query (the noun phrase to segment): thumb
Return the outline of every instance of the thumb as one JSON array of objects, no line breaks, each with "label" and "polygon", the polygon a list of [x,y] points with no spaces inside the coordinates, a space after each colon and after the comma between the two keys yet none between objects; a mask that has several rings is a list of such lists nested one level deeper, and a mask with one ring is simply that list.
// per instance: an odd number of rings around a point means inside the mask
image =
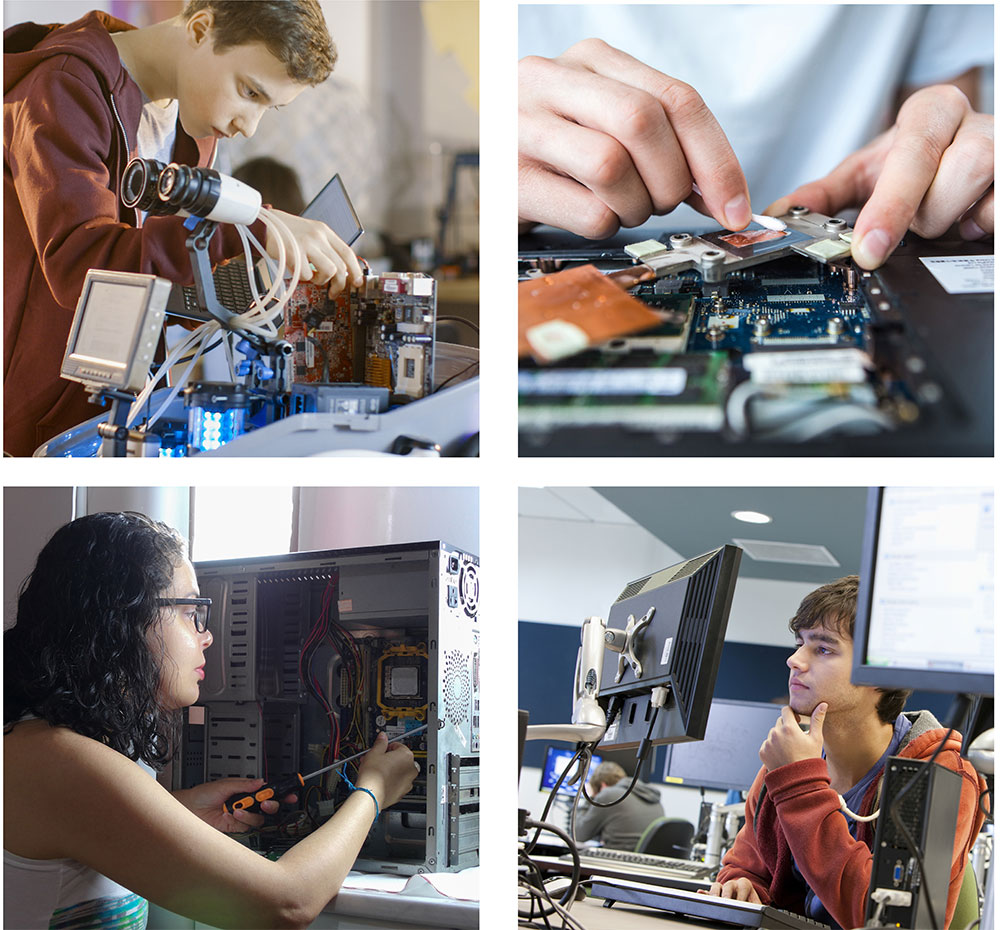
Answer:
[{"label": "thumb", "polygon": [[810,735],[816,734],[822,738],[822,731],[828,706],[825,702],[817,705],[812,713],[810,721]]}]

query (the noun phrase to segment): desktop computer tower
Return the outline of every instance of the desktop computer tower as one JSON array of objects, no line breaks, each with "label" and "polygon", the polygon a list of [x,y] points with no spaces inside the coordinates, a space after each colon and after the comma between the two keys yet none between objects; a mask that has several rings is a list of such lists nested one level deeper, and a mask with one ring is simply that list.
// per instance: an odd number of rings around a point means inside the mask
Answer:
[{"label": "desktop computer tower", "polygon": [[[935,763],[899,757],[890,757],[886,763],[880,806],[881,810],[874,842],[872,874],[865,920],[871,918],[878,906],[871,896],[879,889],[908,893],[909,904],[887,905],[882,915],[882,925],[906,928],[924,928],[934,926],[928,911],[927,897],[932,901],[937,925],[943,928],[962,781],[960,775]],[[892,821],[890,806],[902,790],[919,774],[914,784],[903,798],[899,811],[900,819],[923,857],[927,896],[924,892],[917,862],[910,851],[903,833]]]},{"label": "desktop computer tower", "polygon": [[[229,776],[277,779],[298,773],[307,774],[368,747],[380,729],[394,737],[427,722],[427,731],[407,740],[421,770],[408,795],[377,818],[354,867],[363,871],[409,874],[426,871],[452,871],[478,865],[480,714],[478,597],[478,557],[442,542],[429,542],[195,563],[201,594],[213,600],[210,622],[214,643],[207,651],[200,701],[186,713],[179,756],[173,761],[171,777],[175,789]],[[255,835],[249,844],[264,854],[278,855],[328,818],[347,792],[336,770],[309,781],[298,794],[307,800],[308,816],[292,812],[281,827]]]}]

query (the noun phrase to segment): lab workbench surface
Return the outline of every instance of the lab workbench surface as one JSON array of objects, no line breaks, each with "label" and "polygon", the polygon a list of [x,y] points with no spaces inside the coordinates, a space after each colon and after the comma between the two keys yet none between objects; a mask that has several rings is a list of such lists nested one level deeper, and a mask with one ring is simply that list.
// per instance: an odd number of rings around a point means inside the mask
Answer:
[{"label": "lab workbench surface", "polygon": [[[454,930],[479,930],[478,878],[476,869],[468,869],[463,872],[413,876],[408,879],[402,876],[348,876],[340,893],[327,905],[310,926],[311,930]],[[150,904],[147,930],[215,930],[209,926],[169,912]]]}]

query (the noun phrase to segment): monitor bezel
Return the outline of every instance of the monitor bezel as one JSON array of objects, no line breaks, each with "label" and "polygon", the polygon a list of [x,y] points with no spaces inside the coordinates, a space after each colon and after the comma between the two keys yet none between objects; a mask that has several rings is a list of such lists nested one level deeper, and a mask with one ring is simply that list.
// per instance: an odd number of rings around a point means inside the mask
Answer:
[{"label": "monitor bezel", "polygon": [[908,689],[942,693],[955,693],[993,696],[995,674],[946,670],[876,666],[867,664],[869,630],[883,498],[885,487],[868,488],[855,625],[851,683],[890,689]]}]

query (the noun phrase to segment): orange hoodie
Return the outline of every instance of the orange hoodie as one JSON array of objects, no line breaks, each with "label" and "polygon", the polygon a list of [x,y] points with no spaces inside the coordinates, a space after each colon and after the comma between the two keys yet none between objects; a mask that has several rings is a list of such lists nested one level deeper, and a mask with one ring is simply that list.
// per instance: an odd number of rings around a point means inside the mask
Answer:
[{"label": "orange hoodie", "polygon": [[[800,881],[793,875],[793,862],[828,912],[841,927],[863,927],[872,866],[873,824],[858,824],[858,840],[851,836],[836,793],[831,787],[825,759],[808,759],[758,773],[748,795],[745,824],[723,862],[717,880],[721,882],[742,877],[749,878],[762,902],[805,915],[805,900]],[[961,737],[953,733],[935,761],[963,776],[946,914],[946,927],[954,913],[970,849],[984,821],[978,799],[986,784],[968,761],[960,757]],[[929,759],[947,732],[928,711],[907,713],[913,724],[896,755],[909,758]],[[857,813],[863,816],[872,813],[882,778],[881,772],[872,782]]]},{"label": "orange hoodie", "polygon": [[[134,151],[142,106],[141,90],[122,65],[109,33],[134,28],[103,13],[93,12],[66,26],[21,23],[4,31],[4,452],[27,456],[43,442],[100,412],[88,402],[82,385],[60,379],[59,372],[76,304],[89,268],[157,274],[179,284],[193,281],[182,217],[151,217],[138,229],[138,213],[121,206],[118,193],[122,173]],[[178,124],[173,158],[180,163],[205,166],[214,160],[216,139],[191,139]],[[210,256],[213,263],[243,253],[236,228],[223,225],[212,241]],[[254,224],[253,233],[263,242],[263,223]]]}]

